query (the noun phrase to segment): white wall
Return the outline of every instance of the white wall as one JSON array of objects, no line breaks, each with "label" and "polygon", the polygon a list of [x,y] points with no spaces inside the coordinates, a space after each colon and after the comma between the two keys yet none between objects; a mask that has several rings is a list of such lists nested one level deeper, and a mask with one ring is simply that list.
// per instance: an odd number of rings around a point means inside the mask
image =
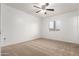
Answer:
[{"label": "white wall", "polygon": [[[0,5],[0,33],[1,31],[1,3]],[[1,55],[1,33],[0,35],[0,57]]]},{"label": "white wall", "polygon": [[[0,33],[1,31],[1,3],[0,5]],[[0,43],[1,41],[1,34],[0,36]]]},{"label": "white wall", "polygon": [[79,10],[78,13],[78,35],[77,33],[78,36],[78,40],[79,38]]},{"label": "white wall", "polygon": [[[78,29],[77,28],[77,22],[78,21],[79,23],[79,21],[79,18],[76,16],[79,15],[79,13],[79,12],[71,12],[57,16],[53,17],[45,18],[46,19],[40,18],[38,18],[32,15],[30,15],[24,12],[14,8],[10,7],[6,5],[2,4],[1,11],[2,9],[1,13],[2,17],[1,16],[2,20],[1,18],[2,22],[1,20],[2,25],[1,30],[2,34],[1,38],[2,40],[2,44],[3,46],[11,44],[13,44],[21,42],[27,41],[41,37],[51,39],[62,41],[77,43],[79,44],[79,40],[78,40],[79,38],[79,24],[78,22]],[[52,20],[60,21],[60,31],[52,32],[54,31],[49,32],[49,21],[54,21]],[[3,39],[5,36],[6,40],[4,41]],[[78,36],[78,37],[78,38],[76,37]],[[78,32],[78,34],[78,35],[77,34]],[[78,19],[78,20],[77,19],[78,18]]]},{"label": "white wall", "polygon": [[[14,8],[10,7],[6,5],[2,4],[1,8],[2,12],[1,10],[2,14],[1,12],[2,18],[2,26],[1,30],[2,34],[2,38],[3,42],[2,40],[3,43],[2,44],[3,46],[11,44],[13,44],[26,41],[38,38],[40,37],[40,33],[39,35],[40,31],[40,22],[39,18],[36,17],[32,15],[30,15],[24,12]],[[5,36],[6,40],[4,41],[3,39]]]},{"label": "white wall", "polygon": [[[69,12],[61,15],[56,16],[43,19],[43,25],[42,29],[43,27],[42,32],[42,37],[45,38],[57,40],[62,41],[70,42],[74,43],[78,43],[79,45],[79,39],[77,37],[77,32],[78,34],[77,29],[78,31],[77,27],[77,23],[78,11],[75,12],[74,10],[73,12]],[[54,20],[59,21],[60,22],[59,29],[60,27],[60,31],[55,31],[55,32],[53,31],[49,31],[49,21],[53,21]],[[79,37],[79,36],[78,35],[78,37]]]}]

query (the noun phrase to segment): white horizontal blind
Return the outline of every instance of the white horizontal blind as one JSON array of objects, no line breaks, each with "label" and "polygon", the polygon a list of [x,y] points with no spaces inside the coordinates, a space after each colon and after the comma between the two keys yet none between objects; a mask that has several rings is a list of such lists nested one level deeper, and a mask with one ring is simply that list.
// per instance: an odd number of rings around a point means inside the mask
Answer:
[{"label": "white horizontal blind", "polygon": [[54,21],[50,21],[49,24],[49,29],[54,29]]}]

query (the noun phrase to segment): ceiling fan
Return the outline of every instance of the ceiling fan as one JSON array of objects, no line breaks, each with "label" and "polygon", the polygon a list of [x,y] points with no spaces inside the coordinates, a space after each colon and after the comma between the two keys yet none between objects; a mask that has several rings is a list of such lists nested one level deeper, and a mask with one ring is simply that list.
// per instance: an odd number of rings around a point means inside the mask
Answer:
[{"label": "ceiling fan", "polygon": [[37,13],[41,12],[42,10],[44,14],[47,14],[46,10],[47,11],[54,11],[54,9],[46,9],[47,6],[49,6],[49,3],[44,3],[46,4],[41,5],[41,7],[34,5],[33,7],[40,9],[39,10],[35,12]]}]

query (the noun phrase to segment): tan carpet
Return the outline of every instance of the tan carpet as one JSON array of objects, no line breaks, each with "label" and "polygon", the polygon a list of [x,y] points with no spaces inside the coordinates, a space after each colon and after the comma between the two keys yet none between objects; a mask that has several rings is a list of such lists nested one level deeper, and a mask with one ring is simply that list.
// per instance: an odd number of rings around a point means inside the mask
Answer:
[{"label": "tan carpet", "polygon": [[8,46],[2,48],[1,52],[4,53],[6,53],[1,55],[13,56],[79,56],[79,44],[70,43],[59,41],[47,39],[45,39],[39,38],[41,39],[36,39],[34,40],[21,43]]}]

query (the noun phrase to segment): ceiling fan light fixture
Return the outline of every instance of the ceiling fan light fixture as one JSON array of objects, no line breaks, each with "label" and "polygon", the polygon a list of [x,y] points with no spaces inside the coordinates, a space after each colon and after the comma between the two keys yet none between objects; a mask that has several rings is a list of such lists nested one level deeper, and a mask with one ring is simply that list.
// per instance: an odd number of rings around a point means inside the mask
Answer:
[{"label": "ceiling fan light fixture", "polygon": [[41,13],[45,13],[46,11],[47,10],[42,10],[41,8]]},{"label": "ceiling fan light fixture", "polygon": [[46,12],[46,10],[43,10],[43,12]]},{"label": "ceiling fan light fixture", "polygon": [[43,10],[41,8],[41,13],[43,13]]}]

